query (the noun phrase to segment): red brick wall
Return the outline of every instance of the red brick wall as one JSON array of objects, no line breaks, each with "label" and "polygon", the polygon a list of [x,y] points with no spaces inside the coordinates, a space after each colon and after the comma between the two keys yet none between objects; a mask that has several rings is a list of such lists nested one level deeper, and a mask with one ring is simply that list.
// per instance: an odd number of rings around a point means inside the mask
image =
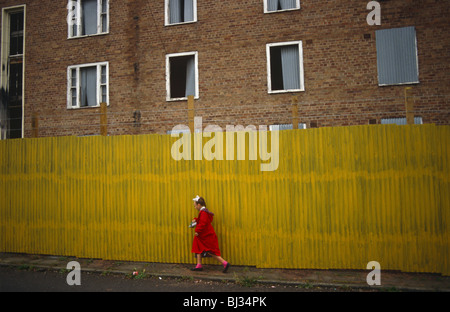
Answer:
[{"label": "red brick wall", "polygon": [[[263,0],[232,1],[198,0],[198,22],[173,26],[164,26],[164,1],[150,1],[138,0],[110,1],[110,34],[85,38],[67,39],[66,1],[6,1],[0,1],[1,7],[27,3],[26,25],[25,134],[31,136],[31,115],[36,112],[39,116],[39,136],[99,134],[99,108],[67,110],[67,67],[71,65],[105,61],[109,61],[110,101],[108,109],[109,135],[165,132],[177,124],[188,124],[187,101],[166,102],[165,55],[171,53],[198,51],[199,67],[199,99],[195,101],[195,116],[203,116],[203,124],[235,125],[291,123],[291,97],[297,95],[299,102],[299,121],[311,126],[339,126],[368,124],[371,118],[380,123],[381,118],[405,117],[404,86],[378,87],[375,30],[415,25],[417,35],[420,83],[412,86],[417,116],[421,116],[424,123],[450,124],[450,41],[448,25],[449,7],[444,1],[424,0],[381,1],[381,26],[370,26],[366,24],[367,1],[327,1],[301,0],[301,10],[263,14]],[[266,43],[302,40],[303,48],[305,91],[295,93],[267,94],[267,74]],[[134,117],[138,110],[141,116],[139,124]]]}]

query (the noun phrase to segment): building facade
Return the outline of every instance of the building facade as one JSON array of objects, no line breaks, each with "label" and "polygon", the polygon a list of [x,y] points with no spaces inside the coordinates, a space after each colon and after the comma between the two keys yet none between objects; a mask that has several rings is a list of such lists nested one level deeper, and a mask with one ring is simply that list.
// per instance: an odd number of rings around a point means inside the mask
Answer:
[{"label": "building facade", "polygon": [[[265,0],[225,1],[199,0],[79,0],[71,1],[1,0],[2,16],[1,28],[2,94],[0,110],[1,139],[39,136],[100,135],[101,101],[107,104],[107,130],[109,135],[167,133],[180,124],[188,125],[192,114],[202,117],[202,125],[217,125],[225,129],[226,125],[265,125],[282,130],[298,120],[300,128],[379,124],[406,119],[406,102],[414,104],[409,111],[418,123],[450,124],[450,43],[448,18],[450,9],[445,1],[426,0],[368,1]],[[188,108],[188,95],[194,96],[193,110]]]}]

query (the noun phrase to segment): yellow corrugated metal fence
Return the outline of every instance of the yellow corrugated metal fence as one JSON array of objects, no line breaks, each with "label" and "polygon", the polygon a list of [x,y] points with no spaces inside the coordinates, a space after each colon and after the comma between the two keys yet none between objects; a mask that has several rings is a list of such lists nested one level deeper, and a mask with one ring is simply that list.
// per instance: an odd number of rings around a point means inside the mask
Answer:
[{"label": "yellow corrugated metal fence", "polygon": [[[190,252],[194,231],[186,226],[196,214],[191,199],[198,194],[205,197],[209,209],[215,213],[214,223],[223,257],[235,265],[255,265],[259,267],[335,269],[365,269],[368,261],[379,261],[382,269],[449,274],[450,174],[450,127],[429,125],[412,126],[378,125],[279,131],[279,165],[276,171],[260,171],[261,158],[250,160],[248,146],[245,160],[174,160],[171,155],[172,145],[179,139],[166,135],[114,136],[110,137],[62,137],[0,141],[0,251],[156,262],[193,263],[194,259]],[[203,137],[203,145],[211,139]]]}]

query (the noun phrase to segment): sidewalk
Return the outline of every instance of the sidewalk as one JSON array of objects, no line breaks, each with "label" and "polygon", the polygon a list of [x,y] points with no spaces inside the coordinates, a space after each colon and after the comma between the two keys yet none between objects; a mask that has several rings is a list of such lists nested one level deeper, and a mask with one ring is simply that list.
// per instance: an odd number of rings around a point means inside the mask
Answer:
[{"label": "sidewalk", "polygon": [[204,270],[200,272],[194,272],[190,270],[193,264],[175,264],[119,261],[112,261],[67,257],[5,253],[0,253],[0,266],[7,266],[25,269],[37,269],[66,270],[67,264],[71,261],[76,261],[80,263],[82,272],[94,272],[106,274],[125,274],[130,275],[133,271],[144,272],[149,276],[220,281],[228,281],[251,285],[255,283],[277,284],[311,288],[316,287],[340,287],[346,289],[366,289],[388,291],[441,291],[450,292],[450,278],[439,274],[417,273],[405,273],[397,271],[381,271],[381,286],[370,286],[365,282],[369,270],[348,270],[262,269],[244,266],[231,266],[227,274],[223,274],[221,265],[204,265]]}]

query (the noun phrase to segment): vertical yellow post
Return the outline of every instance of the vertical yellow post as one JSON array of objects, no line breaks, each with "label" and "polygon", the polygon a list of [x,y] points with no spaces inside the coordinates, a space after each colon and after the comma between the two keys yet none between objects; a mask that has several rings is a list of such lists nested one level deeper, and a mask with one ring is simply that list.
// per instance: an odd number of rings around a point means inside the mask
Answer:
[{"label": "vertical yellow post", "polygon": [[194,106],[194,97],[193,95],[189,95],[188,98],[188,116],[189,126],[191,133],[194,133],[194,119],[195,115]]},{"label": "vertical yellow post", "polygon": [[406,87],[405,90],[405,101],[406,117],[407,123],[408,125],[413,124],[414,124],[414,103],[412,98],[410,94],[412,87]]},{"label": "vertical yellow post", "polygon": [[103,102],[100,105],[100,134],[103,136],[107,136],[107,104]]},{"label": "vertical yellow post", "polygon": [[34,112],[32,116],[32,136],[33,138],[37,138],[39,134],[38,125],[38,113]]},{"label": "vertical yellow post", "polygon": [[292,119],[293,129],[298,129],[299,118],[298,117],[298,98],[297,96],[293,96],[292,99]]}]

